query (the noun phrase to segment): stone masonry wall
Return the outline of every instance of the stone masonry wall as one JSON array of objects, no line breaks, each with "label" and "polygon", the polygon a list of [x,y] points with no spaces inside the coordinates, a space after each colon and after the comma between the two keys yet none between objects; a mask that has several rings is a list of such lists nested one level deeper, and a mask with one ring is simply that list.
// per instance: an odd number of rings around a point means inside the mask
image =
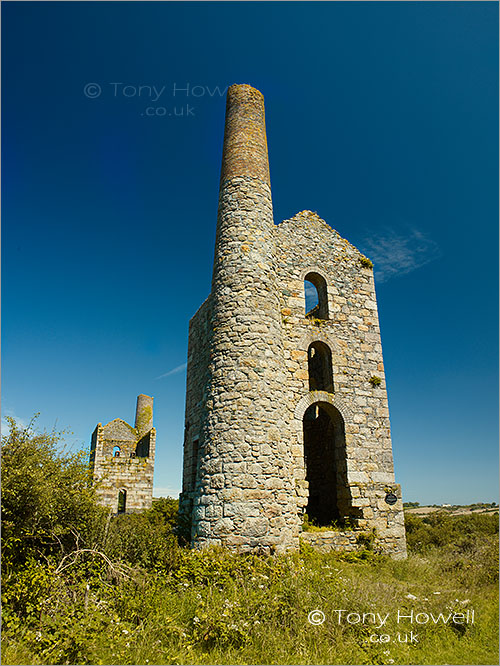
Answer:
[{"label": "stone masonry wall", "polygon": [[212,300],[209,296],[190,321],[188,344],[187,379],[185,421],[183,465],[183,481],[180,508],[183,513],[190,515],[192,511],[194,493],[198,474],[200,450],[204,445],[204,432],[203,428],[206,418],[206,405],[208,398],[209,369],[210,355],[210,342],[212,331]]},{"label": "stone masonry wall", "polygon": [[[99,422],[92,436],[90,459],[97,496],[101,504],[108,507],[114,512],[118,512],[118,495],[121,490],[126,490],[126,512],[128,513],[150,508],[152,504],[152,499],[156,436],[156,432],[152,426],[152,399],[147,396],[139,396],[136,418],[137,427],[133,427],[120,419],[116,419],[103,426]],[[119,456],[114,455],[115,446],[119,448]]]},{"label": "stone masonry wall", "polygon": [[328,552],[340,550],[343,551],[357,551],[362,549],[362,544],[358,542],[358,533],[351,531],[324,531],[319,532],[302,532],[301,539],[307,544],[322,552]]},{"label": "stone masonry wall", "polygon": [[[287,417],[291,425],[291,447],[295,462],[295,476],[302,507],[306,506],[308,492],[305,471],[302,419],[307,408],[314,403],[329,403],[340,412],[345,424],[347,479],[352,514],[361,530],[377,529],[378,542],[387,551],[405,554],[404,522],[400,488],[394,478],[389,415],[373,273],[360,252],[331,228],[315,213],[304,211],[275,227],[284,347],[284,360],[287,370],[286,389]],[[331,349],[334,392],[309,391],[308,346],[317,341],[325,343]],[[322,276],[327,283],[328,319],[306,318],[304,280],[310,272]],[[392,507],[385,502],[385,495],[391,491],[399,498]],[[380,386],[374,386],[369,382],[372,377],[381,378]]]},{"label": "stone masonry wall", "polygon": [[[280,551],[298,547],[302,521],[310,496],[307,462],[305,458],[303,418],[309,407],[324,409],[332,421],[327,434],[333,438],[328,461],[336,470],[333,481],[338,517],[355,525],[344,546],[354,546],[360,532],[376,531],[376,548],[400,558],[406,553],[401,491],[394,478],[388,407],[373,275],[366,258],[315,214],[307,210],[275,227],[273,217],[262,94],[248,86],[231,86],[228,94],[213,279],[211,295],[190,322],[183,483],[179,509],[192,520],[192,543],[198,547],[217,543],[242,550],[255,548]],[[316,281],[322,303],[306,317],[304,282],[306,276]],[[321,432],[310,423],[316,442],[321,447]],[[397,496],[394,506],[385,502],[388,492]],[[320,472],[316,472],[318,488],[323,482]],[[369,380],[378,376],[378,387]],[[318,374],[311,381],[310,368]]]}]

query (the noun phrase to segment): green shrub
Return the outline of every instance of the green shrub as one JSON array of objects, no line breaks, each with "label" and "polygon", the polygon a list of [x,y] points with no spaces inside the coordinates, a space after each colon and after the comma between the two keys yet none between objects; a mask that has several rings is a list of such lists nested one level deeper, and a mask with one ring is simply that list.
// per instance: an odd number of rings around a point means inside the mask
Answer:
[{"label": "green shrub", "polygon": [[370,532],[366,532],[360,533],[357,537],[357,543],[364,547],[365,549],[370,551],[373,550],[376,537],[375,529]]},{"label": "green shrub", "polygon": [[175,525],[175,514],[154,508],[144,512],[112,516],[104,548],[110,559],[124,561],[133,566],[139,566],[149,570],[168,571],[177,565],[179,557],[179,547],[176,535],[173,530]]},{"label": "green shrub", "polygon": [[459,516],[453,516],[443,511],[437,511],[423,517],[409,513],[405,514],[405,524],[408,548],[416,552],[425,552],[432,547],[447,547],[459,551],[473,550],[478,540],[485,536],[497,535],[499,530],[499,521],[498,514],[466,514]]},{"label": "green shrub", "polygon": [[178,522],[179,500],[169,497],[162,497],[157,499],[153,499],[153,503],[151,509],[147,512],[152,516],[156,516],[160,517],[163,523],[169,526],[173,531],[178,527]]},{"label": "green shrub", "polygon": [[72,453],[60,449],[64,432],[39,433],[34,430],[35,417],[27,427],[20,426],[13,418],[6,417],[10,427],[9,433],[2,437],[2,459],[1,463],[2,481],[2,571],[7,574],[30,559],[59,558],[75,548],[93,544],[104,524],[106,511],[97,505],[91,479],[88,463],[88,453],[83,451]]},{"label": "green shrub", "polygon": [[439,562],[438,566],[443,573],[448,575],[452,573],[458,580],[479,586],[494,583],[498,580],[498,533],[499,525],[498,514],[469,514],[453,516],[443,511],[436,511],[423,518],[413,514],[405,514],[405,522],[408,548],[410,552],[420,553],[434,558]]}]

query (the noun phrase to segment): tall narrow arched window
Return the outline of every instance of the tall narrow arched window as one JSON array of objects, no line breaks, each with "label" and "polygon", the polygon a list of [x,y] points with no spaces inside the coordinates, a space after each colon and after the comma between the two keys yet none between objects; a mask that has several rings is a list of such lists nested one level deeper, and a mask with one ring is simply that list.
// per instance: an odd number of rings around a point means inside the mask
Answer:
[{"label": "tall narrow arched window", "polygon": [[113,456],[115,457],[119,457],[120,455],[120,447],[116,445],[113,449]]},{"label": "tall narrow arched window", "polygon": [[325,279],[317,273],[311,272],[306,275],[304,279],[306,310],[306,317],[312,317],[326,320],[329,318],[328,313],[328,304],[327,285]]},{"label": "tall narrow arched window", "polygon": [[332,357],[330,348],[323,342],[317,341],[310,344],[308,351],[309,391],[319,391],[319,390],[333,393],[334,389],[332,363]]},{"label": "tall narrow arched window", "polygon": [[118,514],[125,513],[126,511],[126,499],[127,491],[124,489],[120,489],[118,495],[118,501],[117,512]]}]

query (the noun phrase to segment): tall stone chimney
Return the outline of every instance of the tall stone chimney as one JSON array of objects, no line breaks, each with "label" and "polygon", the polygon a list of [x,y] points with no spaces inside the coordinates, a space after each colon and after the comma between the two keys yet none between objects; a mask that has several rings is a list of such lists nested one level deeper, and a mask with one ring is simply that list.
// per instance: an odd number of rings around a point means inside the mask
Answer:
[{"label": "tall stone chimney", "polygon": [[153,426],[153,398],[143,394],[140,394],[137,399],[135,422],[135,427],[138,432],[139,436],[142,436],[151,430]]},{"label": "tall stone chimney", "polygon": [[[277,286],[274,227],[265,124],[264,98],[260,92],[248,85],[233,85],[228,89],[212,290],[209,300],[192,321],[188,365],[188,398],[186,416],[187,438],[185,444],[185,488],[192,500],[192,541],[198,545],[215,543],[246,547],[285,547],[292,543],[291,522],[298,535],[298,513],[290,509],[288,497],[294,493],[291,457],[285,444],[282,389],[284,374],[280,303]],[[209,349],[206,380],[198,379],[197,373],[202,364],[203,346]],[[196,383],[204,381],[204,396],[197,394]],[[208,331],[206,346],[201,343],[202,330]],[[207,317],[205,325],[195,320]]]},{"label": "tall stone chimney", "polygon": [[259,179],[270,187],[270,180],[265,121],[264,96],[257,90],[248,85],[234,85],[229,88],[227,96],[224,143],[221,173],[221,186],[228,180],[237,177],[250,177]]},{"label": "tall stone chimney", "polygon": [[225,282],[229,276],[241,276],[241,267],[245,272],[248,268],[253,276],[257,258],[263,259],[273,272],[272,260],[274,256],[273,217],[265,121],[264,98],[260,92],[248,85],[233,85],[228,90],[227,96],[225,130],[219,194],[219,205],[213,283],[215,287],[221,279]]}]

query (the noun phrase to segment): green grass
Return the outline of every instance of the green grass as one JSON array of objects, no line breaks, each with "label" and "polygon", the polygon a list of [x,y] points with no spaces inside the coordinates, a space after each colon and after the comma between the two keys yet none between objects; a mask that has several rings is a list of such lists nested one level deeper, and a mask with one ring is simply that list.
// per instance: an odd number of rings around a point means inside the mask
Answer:
[{"label": "green grass", "polygon": [[[305,547],[303,552],[285,556],[234,555],[219,548],[201,552],[179,549],[169,570],[130,570],[130,579],[110,576],[104,565],[90,559],[67,571],[64,579],[42,567],[45,574],[27,572],[31,587],[38,585],[29,616],[6,612],[2,658],[4,664],[452,664],[498,664],[498,613],[496,535],[482,524],[466,544],[455,540],[438,548],[430,543],[401,562],[367,552],[359,554],[322,554]],[[475,624],[418,624],[397,620],[397,613],[456,613],[474,609]],[[390,614],[382,629],[377,629],[370,622],[355,624],[337,620],[340,608],[350,612]],[[315,626],[308,622],[308,612],[319,608],[326,615],[325,623]],[[396,637],[413,632],[418,635],[418,643],[399,643]],[[408,541],[423,527],[412,520]],[[374,642],[382,633],[391,637],[389,643]]]},{"label": "green grass", "polygon": [[[59,447],[61,433],[38,433],[31,422],[28,428],[7,417],[11,428],[2,439],[2,662],[8,664],[498,664],[498,514],[450,515],[439,511],[423,518],[409,514],[405,520],[410,557],[403,562],[376,555],[372,534],[359,535],[358,543],[366,548],[358,552],[322,554],[303,543],[299,552],[283,556],[236,555],[222,549],[195,551],[179,546],[189,527],[178,517],[178,501],[164,497],[143,513],[113,517],[97,503],[84,454],[69,454]],[[455,614],[455,622],[415,624],[398,620],[398,609],[401,615],[421,613],[420,618]],[[326,620],[317,626],[307,621],[310,611],[322,610]],[[378,630],[369,620],[374,612],[388,619]],[[475,623],[461,624],[459,614],[474,610]],[[417,642],[399,642],[396,636],[417,633]],[[353,621],[357,616],[346,613],[365,614],[366,623]]]}]

